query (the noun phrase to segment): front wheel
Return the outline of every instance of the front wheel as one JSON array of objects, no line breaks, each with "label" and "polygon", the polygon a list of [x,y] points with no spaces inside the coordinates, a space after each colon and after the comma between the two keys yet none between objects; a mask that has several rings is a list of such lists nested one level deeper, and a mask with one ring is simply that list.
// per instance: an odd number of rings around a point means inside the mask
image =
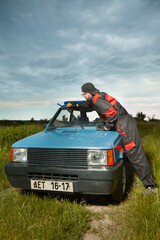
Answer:
[{"label": "front wheel", "polygon": [[133,169],[132,165],[126,156],[125,158],[124,156],[123,164],[119,181],[116,189],[112,194],[112,198],[115,203],[118,203],[124,200],[131,187],[133,184]]}]

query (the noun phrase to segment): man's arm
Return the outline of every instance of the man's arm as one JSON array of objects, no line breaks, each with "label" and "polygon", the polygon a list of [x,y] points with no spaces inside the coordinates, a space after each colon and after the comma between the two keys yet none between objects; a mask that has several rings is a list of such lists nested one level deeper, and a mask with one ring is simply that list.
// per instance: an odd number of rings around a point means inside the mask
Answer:
[{"label": "man's arm", "polygon": [[105,123],[105,128],[106,126],[107,130],[109,130],[115,127],[117,120],[117,113],[113,107],[110,102],[105,99],[101,97],[100,97],[95,100],[94,97],[92,100],[94,104],[96,109],[101,117],[104,119]]},{"label": "man's arm", "polygon": [[75,105],[78,107],[91,107],[90,103],[87,101],[83,101],[77,104]]}]

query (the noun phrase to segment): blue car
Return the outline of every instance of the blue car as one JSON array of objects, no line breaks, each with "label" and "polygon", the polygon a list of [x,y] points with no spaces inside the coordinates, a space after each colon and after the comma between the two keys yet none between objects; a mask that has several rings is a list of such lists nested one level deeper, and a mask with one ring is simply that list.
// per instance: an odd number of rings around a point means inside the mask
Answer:
[{"label": "blue car", "polygon": [[13,144],[10,153],[10,163],[5,165],[5,170],[10,184],[14,187],[28,190],[75,194],[74,193],[100,195],[112,195],[114,202],[119,202],[124,199],[133,182],[133,170],[131,165],[124,153],[124,148],[122,144],[121,137],[117,131],[104,131],[104,125],[103,120],[99,118],[98,114],[91,108],[82,107],[68,108],[67,105],[68,102],[64,102],[64,105],[60,107],[47,126],[44,131],[23,139]]}]

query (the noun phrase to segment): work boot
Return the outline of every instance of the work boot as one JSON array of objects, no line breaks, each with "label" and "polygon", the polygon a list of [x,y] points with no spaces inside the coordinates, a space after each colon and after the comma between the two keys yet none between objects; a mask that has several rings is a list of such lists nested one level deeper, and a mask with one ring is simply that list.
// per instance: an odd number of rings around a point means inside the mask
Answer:
[{"label": "work boot", "polygon": [[146,187],[146,188],[144,192],[145,195],[153,195],[154,193],[154,195],[158,194],[159,191],[158,187],[153,186],[150,186]]}]

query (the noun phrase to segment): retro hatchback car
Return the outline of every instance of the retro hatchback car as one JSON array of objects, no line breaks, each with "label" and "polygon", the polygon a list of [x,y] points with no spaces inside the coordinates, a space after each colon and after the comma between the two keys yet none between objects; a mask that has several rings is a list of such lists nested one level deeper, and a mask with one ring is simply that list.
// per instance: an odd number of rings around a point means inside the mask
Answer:
[{"label": "retro hatchback car", "polygon": [[114,201],[119,202],[124,198],[132,183],[133,177],[133,171],[130,163],[125,155],[120,135],[117,131],[106,131],[100,130],[104,123],[93,109],[84,107],[68,108],[66,101],[63,106],[61,106],[46,127],[44,131],[23,139],[13,144],[10,153],[10,163],[5,165],[5,171],[9,181],[13,187],[20,188],[28,190],[53,192],[73,194],[76,193],[84,194],[109,195],[111,194]]}]

